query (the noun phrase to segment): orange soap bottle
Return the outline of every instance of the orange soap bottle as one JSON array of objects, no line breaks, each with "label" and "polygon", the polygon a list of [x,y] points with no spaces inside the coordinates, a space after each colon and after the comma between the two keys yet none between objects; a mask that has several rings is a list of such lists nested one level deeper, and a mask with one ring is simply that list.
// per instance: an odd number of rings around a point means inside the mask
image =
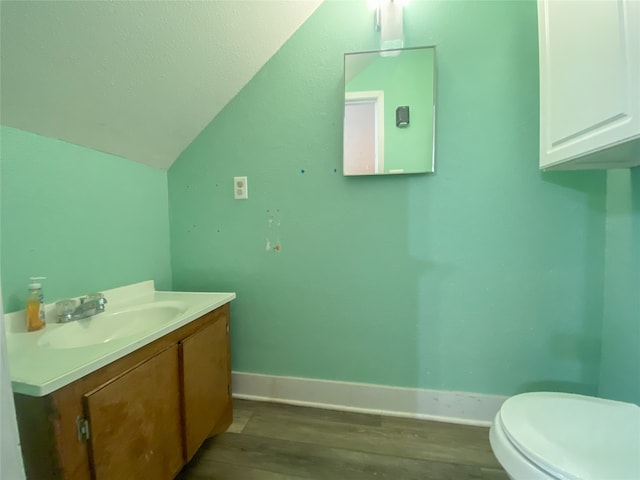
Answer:
[{"label": "orange soap bottle", "polygon": [[42,291],[42,284],[37,280],[43,280],[45,277],[30,277],[29,292],[26,304],[26,316],[27,330],[30,332],[40,330],[46,326],[45,320],[44,303],[44,299]]}]

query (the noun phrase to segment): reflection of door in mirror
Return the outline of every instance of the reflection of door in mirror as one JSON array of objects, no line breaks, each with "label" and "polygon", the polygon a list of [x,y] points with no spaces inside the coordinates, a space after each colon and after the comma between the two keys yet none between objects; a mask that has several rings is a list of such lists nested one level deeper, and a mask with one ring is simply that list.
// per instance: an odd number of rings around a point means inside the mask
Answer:
[{"label": "reflection of door in mirror", "polygon": [[[419,47],[403,49],[352,53],[345,54],[344,155],[343,169],[345,175],[374,175],[434,172],[435,134],[435,47]],[[398,107],[410,108],[411,114],[411,123],[397,124],[396,111]]]},{"label": "reflection of door in mirror", "polygon": [[384,172],[384,93],[380,91],[371,91],[367,92],[347,92],[345,96],[344,137],[344,175],[373,174]]}]

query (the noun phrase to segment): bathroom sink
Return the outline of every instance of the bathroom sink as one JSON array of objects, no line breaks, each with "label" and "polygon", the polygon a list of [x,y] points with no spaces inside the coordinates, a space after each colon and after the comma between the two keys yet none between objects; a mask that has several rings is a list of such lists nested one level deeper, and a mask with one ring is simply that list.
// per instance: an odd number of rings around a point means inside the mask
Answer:
[{"label": "bathroom sink", "polygon": [[38,342],[38,346],[58,349],[66,349],[84,347],[107,343],[116,340],[128,338],[158,329],[170,323],[186,311],[187,306],[180,302],[156,302],[148,304],[139,305],[133,308],[111,312],[105,312],[89,318],[53,326],[45,331]]}]

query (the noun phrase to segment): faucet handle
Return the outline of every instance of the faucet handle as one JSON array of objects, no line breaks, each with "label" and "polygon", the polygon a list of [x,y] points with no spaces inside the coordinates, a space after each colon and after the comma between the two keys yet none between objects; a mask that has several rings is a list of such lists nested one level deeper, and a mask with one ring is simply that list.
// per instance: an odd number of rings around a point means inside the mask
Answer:
[{"label": "faucet handle", "polygon": [[72,318],[77,305],[75,300],[71,299],[66,299],[55,303],[56,315],[57,321],[60,323],[68,321]]},{"label": "faucet handle", "polygon": [[95,302],[101,304],[107,303],[107,300],[101,292],[94,292],[96,293],[92,293],[88,294],[80,299],[81,304],[82,303],[89,302]]}]

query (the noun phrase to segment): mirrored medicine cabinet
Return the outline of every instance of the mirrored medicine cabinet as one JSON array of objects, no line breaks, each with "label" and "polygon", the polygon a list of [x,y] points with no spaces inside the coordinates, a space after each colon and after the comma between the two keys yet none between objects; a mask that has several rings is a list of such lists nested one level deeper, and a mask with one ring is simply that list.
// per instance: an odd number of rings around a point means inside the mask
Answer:
[{"label": "mirrored medicine cabinet", "polygon": [[344,108],[343,172],[345,176],[428,173],[434,172],[435,154],[435,116],[436,58],[435,47],[423,47],[349,53],[344,54],[345,95]]}]

